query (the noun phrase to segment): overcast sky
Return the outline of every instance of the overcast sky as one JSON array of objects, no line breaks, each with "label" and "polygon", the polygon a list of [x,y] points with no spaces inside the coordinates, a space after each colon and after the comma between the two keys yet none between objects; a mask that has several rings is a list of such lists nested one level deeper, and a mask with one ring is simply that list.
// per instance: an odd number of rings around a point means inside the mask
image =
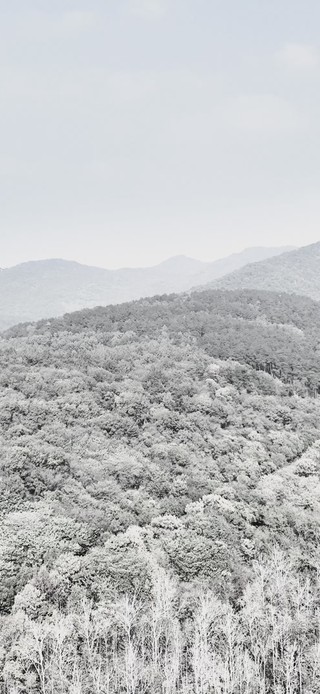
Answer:
[{"label": "overcast sky", "polygon": [[60,257],[108,267],[148,265],[180,253],[211,260],[252,245],[304,245],[320,239],[320,1],[315,0],[0,0],[0,267],[31,259]]}]

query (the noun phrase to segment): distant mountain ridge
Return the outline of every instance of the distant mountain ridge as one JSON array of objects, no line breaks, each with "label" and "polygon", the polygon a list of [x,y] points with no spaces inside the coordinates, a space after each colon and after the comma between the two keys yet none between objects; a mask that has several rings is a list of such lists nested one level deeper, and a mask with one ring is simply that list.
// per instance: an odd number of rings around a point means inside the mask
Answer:
[{"label": "distant mountain ridge", "polygon": [[228,289],[233,290],[252,289],[291,293],[307,296],[316,300],[320,300],[320,241],[313,244],[289,251],[275,257],[270,257],[262,261],[249,264],[207,284],[206,288]]},{"label": "distant mountain ridge", "polygon": [[77,262],[56,259],[26,262],[0,271],[0,331],[18,323],[58,316],[81,309],[103,305],[120,303],[153,295],[186,291],[197,285],[208,283],[253,261],[258,261],[284,252],[287,248],[258,248],[249,249],[212,262],[199,261],[182,255],[173,257],[153,267],[139,268],[124,268],[117,270],[111,270],[83,265]]}]

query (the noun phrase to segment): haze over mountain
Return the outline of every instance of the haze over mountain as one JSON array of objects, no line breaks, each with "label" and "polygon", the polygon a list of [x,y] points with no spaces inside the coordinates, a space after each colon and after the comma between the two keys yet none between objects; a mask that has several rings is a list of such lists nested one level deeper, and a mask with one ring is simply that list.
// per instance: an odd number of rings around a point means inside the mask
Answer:
[{"label": "haze over mountain", "polygon": [[0,271],[0,329],[5,329],[19,322],[31,321],[60,315],[77,310],[115,303],[119,303],[152,295],[184,291],[201,284],[205,284],[245,265],[249,262],[258,261],[283,252],[288,248],[270,248],[259,247],[248,249],[213,262],[204,262],[181,255],[170,258],[156,266],[143,268],[125,268],[117,270],[108,270],[59,259],[28,262]]},{"label": "haze over mountain", "polygon": [[208,286],[213,288],[234,289],[254,289],[293,293],[308,296],[316,300],[320,300],[320,242],[299,248],[268,259],[250,264],[210,283]]}]

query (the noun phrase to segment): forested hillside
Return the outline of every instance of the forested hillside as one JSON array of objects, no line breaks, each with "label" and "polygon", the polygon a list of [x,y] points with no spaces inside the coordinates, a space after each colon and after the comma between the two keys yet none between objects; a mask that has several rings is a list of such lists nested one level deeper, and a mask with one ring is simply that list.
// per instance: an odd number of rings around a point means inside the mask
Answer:
[{"label": "forested hillside", "polygon": [[104,694],[243,694],[320,692],[319,635],[320,439],[320,305],[307,298],[253,291],[233,292],[209,291],[185,296],[165,296],[67,315],[63,318],[13,328],[0,339],[1,493],[0,497],[1,531],[0,561],[2,686],[5,693]]},{"label": "forested hillside", "polygon": [[125,268],[117,270],[110,270],[99,267],[92,267],[75,262],[57,259],[28,262],[0,271],[0,331],[20,322],[36,320],[58,316],[76,310],[114,303],[119,303],[157,294],[185,291],[199,284],[204,284],[242,267],[247,263],[263,259],[284,252],[286,248],[258,248],[248,249],[213,262],[204,262],[181,255],[173,257],[153,267],[135,268]]},{"label": "forested hillside", "polygon": [[249,264],[244,267],[211,282],[207,287],[227,289],[254,289],[293,293],[308,296],[316,300],[320,300],[320,242],[319,242],[280,255],[280,256]]}]

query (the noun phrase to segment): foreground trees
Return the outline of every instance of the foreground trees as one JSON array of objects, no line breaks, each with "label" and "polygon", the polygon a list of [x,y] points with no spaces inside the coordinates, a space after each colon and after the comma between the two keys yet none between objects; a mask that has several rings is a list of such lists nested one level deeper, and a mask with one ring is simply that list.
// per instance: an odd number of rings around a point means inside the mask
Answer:
[{"label": "foreground trees", "polygon": [[119,694],[253,694],[280,693],[295,694],[320,692],[319,580],[301,575],[280,550],[276,550],[271,557],[255,564],[253,576],[238,604],[220,601],[209,588],[199,584],[185,586],[179,583],[160,566],[153,565],[153,580],[149,596],[144,601],[126,595],[96,604],[89,602],[81,589],[74,590],[65,610],[50,609],[40,591],[30,584],[17,596],[12,615],[3,619],[1,634],[3,677],[3,691],[9,694],[25,694],[29,692],[45,694]]}]

